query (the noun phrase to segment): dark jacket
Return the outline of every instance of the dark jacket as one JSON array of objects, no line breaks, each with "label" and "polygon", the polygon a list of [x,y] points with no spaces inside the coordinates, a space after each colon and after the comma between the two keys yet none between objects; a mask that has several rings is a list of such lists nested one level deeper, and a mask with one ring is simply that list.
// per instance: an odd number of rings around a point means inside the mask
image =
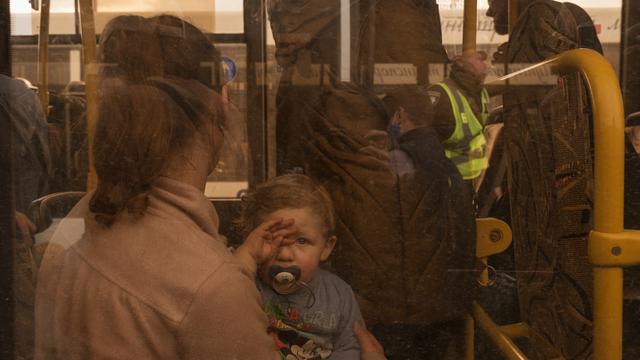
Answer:
[{"label": "dark jacket", "polygon": [[[592,353],[592,309],[591,298],[593,283],[587,248],[588,238],[593,211],[593,172],[589,101],[585,84],[579,73],[573,73],[559,77],[557,84],[542,84],[534,86],[510,86],[503,94],[505,150],[508,154],[507,169],[514,253],[520,310],[523,319],[567,359],[588,359]],[[567,3],[549,0],[535,0],[523,9],[511,35],[505,54],[509,64],[534,64],[551,58],[565,51],[581,47],[601,50],[591,21],[583,10]],[[532,339],[532,347],[541,348],[549,345],[538,339]],[[573,311],[548,311],[569,308]],[[584,324],[578,327],[572,326],[577,323]]]},{"label": "dark jacket", "polygon": [[[434,304],[434,308],[439,310],[444,319],[450,319],[462,315],[474,300],[474,292],[477,275],[474,271],[476,242],[475,213],[472,204],[472,188],[464,181],[455,164],[447,158],[435,132],[427,127],[420,127],[403,134],[398,140],[400,148],[410,156],[415,164],[416,176],[429,183],[426,187],[429,202],[419,204],[432,214],[424,221],[436,221],[430,231],[437,233],[435,240],[440,242],[441,248],[438,255],[431,260],[440,264],[441,268],[431,268],[431,276],[442,276],[447,285],[434,292],[425,303]],[[408,238],[415,229],[409,214],[403,206],[402,213],[405,224],[405,234]],[[411,194],[413,189],[409,188],[400,189],[400,193]],[[399,181],[399,187],[404,184]]]},{"label": "dark jacket", "polygon": [[26,213],[31,202],[37,198],[47,193],[48,189],[48,177],[51,170],[51,159],[49,150],[48,131],[46,119],[41,109],[36,93],[27,87],[22,81],[13,79],[0,74],[0,119],[3,129],[10,129],[12,136],[13,162],[15,205],[18,212]]}]

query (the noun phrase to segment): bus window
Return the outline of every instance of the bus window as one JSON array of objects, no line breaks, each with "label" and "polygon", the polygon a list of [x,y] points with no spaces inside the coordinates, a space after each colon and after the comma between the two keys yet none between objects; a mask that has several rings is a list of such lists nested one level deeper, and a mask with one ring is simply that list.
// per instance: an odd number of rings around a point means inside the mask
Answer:
[{"label": "bus window", "polygon": [[[165,13],[181,17],[196,25],[220,54],[219,59],[199,62],[203,83],[220,94],[227,118],[222,127],[225,141],[216,167],[207,179],[204,192],[218,210],[221,230],[233,246],[242,240],[232,224],[244,194],[268,179],[283,175],[304,174],[327,191],[335,208],[337,244],[325,266],[351,286],[366,324],[383,345],[388,358],[489,359],[505,357],[484,335],[468,331],[473,317],[479,327],[484,313],[507,335],[529,334],[516,342],[528,358],[588,360],[593,356],[595,292],[593,270],[587,247],[594,224],[595,145],[593,96],[588,79],[581,74],[560,72],[555,58],[584,47],[602,54],[619,79],[627,118],[625,144],[625,227],[640,228],[640,72],[634,62],[640,45],[640,5],[634,0],[519,0],[519,17],[509,25],[506,0],[477,0],[476,43],[463,45],[464,0],[153,0],[94,0],[94,25],[98,44],[106,24],[120,15],[154,16]],[[36,104],[47,91],[50,99],[36,115],[41,133],[26,143],[39,148],[42,158],[15,158],[13,175],[20,190],[29,176],[45,179],[30,195],[16,196],[12,219],[29,232],[29,207],[53,201],[47,195],[65,193],[48,221],[56,226],[87,189],[89,169],[87,110],[89,99],[86,81],[109,63],[86,66],[77,1],[52,1],[46,82],[39,79],[38,39],[40,15],[26,0],[11,0],[11,75]],[[636,334],[640,279],[635,268],[625,270],[624,301],[624,329],[624,359],[638,358],[640,343]],[[36,248],[22,246],[17,257],[28,268],[40,260],[37,248],[53,235],[55,226],[36,229]],[[478,246],[498,243],[509,235],[514,239],[506,250],[480,257]],[[16,329],[16,353],[28,354],[31,339]],[[300,326],[333,325],[333,319],[303,319]],[[16,155],[28,154],[25,144],[11,144]],[[21,281],[35,281],[24,271]],[[476,347],[465,348],[471,338]]]},{"label": "bus window", "polygon": [[[246,130],[246,88],[245,45],[237,42],[243,38],[234,31],[242,32],[242,11],[238,12],[238,5],[228,2],[221,6],[219,2],[195,2],[191,3],[157,2],[150,4],[98,1],[95,16],[95,26],[98,36],[106,23],[114,17],[125,13],[149,16],[164,13],[176,13],[190,19],[210,36],[226,59],[228,68],[233,72],[225,91],[229,98],[229,113],[232,118],[229,122],[227,140],[220,164],[208,182],[206,194],[213,198],[236,198],[248,185],[248,150]],[[77,16],[74,2],[54,2],[51,9],[50,22],[50,45],[48,51],[48,90],[50,94],[48,121],[52,132],[51,143],[54,154],[53,176],[50,191],[81,191],[86,189],[87,160],[85,119],[84,72],[79,26],[74,26]],[[13,29],[13,76],[27,79],[38,88],[38,52],[37,29],[39,25],[39,13],[20,2],[16,2],[16,7],[12,7]],[[220,36],[213,33],[218,27],[222,30]]]}]

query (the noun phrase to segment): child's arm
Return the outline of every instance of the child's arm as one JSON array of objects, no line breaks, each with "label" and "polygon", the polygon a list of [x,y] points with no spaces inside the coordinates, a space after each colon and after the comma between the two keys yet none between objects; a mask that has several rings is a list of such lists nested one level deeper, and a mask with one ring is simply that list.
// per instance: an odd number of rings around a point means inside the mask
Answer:
[{"label": "child's arm", "polygon": [[290,240],[286,238],[299,230],[294,225],[294,219],[278,219],[265,222],[252,231],[234,253],[236,257],[243,266],[245,270],[251,274],[255,274],[259,264],[271,257],[276,256],[277,252],[282,245],[286,245],[293,242],[293,239]]}]

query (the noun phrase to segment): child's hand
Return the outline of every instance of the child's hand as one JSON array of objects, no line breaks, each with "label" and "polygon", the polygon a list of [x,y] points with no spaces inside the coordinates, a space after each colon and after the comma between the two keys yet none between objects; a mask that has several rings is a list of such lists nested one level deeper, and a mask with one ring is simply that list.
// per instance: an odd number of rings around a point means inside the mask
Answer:
[{"label": "child's hand", "polygon": [[265,222],[260,225],[250,233],[241,246],[234,253],[238,259],[251,273],[255,273],[258,265],[270,258],[275,256],[282,245],[287,245],[292,243],[296,240],[286,238],[298,231],[293,219],[278,219]]}]

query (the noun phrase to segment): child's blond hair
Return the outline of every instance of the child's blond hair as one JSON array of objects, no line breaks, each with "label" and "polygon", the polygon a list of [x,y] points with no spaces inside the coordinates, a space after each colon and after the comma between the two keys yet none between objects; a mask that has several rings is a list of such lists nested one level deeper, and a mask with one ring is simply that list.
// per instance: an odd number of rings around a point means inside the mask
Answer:
[{"label": "child's blond hair", "polygon": [[258,186],[242,198],[243,205],[240,216],[236,223],[244,237],[264,221],[265,217],[276,211],[288,208],[297,209],[308,208],[323,221],[326,238],[332,236],[335,229],[335,215],[330,196],[321,186],[315,183],[308,177],[304,175],[295,174],[276,177]]}]

